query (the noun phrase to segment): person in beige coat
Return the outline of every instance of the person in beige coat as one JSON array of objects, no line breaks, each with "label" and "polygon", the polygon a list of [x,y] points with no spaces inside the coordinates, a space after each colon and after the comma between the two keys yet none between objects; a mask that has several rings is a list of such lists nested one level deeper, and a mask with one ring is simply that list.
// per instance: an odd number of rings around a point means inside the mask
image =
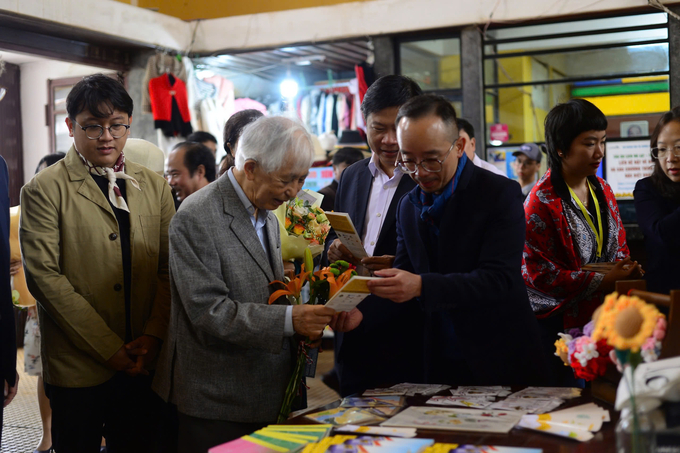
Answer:
[{"label": "person in beige coat", "polygon": [[156,432],[164,410],[164,404],[150,389],[155,359],[165,337],[169,317],[168,226],[175,211],[170,189],[162,177],[142,166],[125,160],[124,152],[132,117],[132,100],[121,83],[98,73],[85,78],[74,86],[67,98],[67,126],[75,142],[63,160],[38,174],[22,188],[20,238],[29,291],[37,300],[41,334],[43,376],[53,413],[52,428],[53,448],[60,452],[98,451],[102,435],[106,438],[109,451],[142,452],[155,451]]}]

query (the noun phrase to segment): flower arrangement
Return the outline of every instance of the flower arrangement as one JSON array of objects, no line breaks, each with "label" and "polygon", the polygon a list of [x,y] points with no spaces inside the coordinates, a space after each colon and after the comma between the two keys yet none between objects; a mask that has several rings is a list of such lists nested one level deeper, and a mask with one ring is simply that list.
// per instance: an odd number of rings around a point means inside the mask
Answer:
[{"label": "flower arrangement", "polygon": [[570,366],[573,370],[576,377],[590,381],[605,374],[607,365],[610,361],[609,352],[612,348],[607,345],[605,341],[595,341],[590,337],[595,322],[591,322],[584,326],[583,331],[576,329],[571,329],[569,333],[565,334],[558,334],[561,338],[555,342],[556,350],[556,355],[562,359],[566,366]]},{"label": "flower arrangement", "polygon": [[[298,305],[304,303],[313,305],[324,304],[338,292],[356,272],[354,266],[344,261],[338,261],[325,268],[312,272],[305,269],[313,269],[313,259],[311,250],[307,247],[304,252],[304,261],[300,272],[288,282],[274,281],[269,284],[283,286],[283,289],[278,289],[271,294],[268,303],[271,304],[280,297],[285,296],[290,300],[291,304]],[[300,385],[302,381],[305,364],[311,361],[309,354],[310,346],[309,339],[303,339],[298,343],[297,360],[290,380],[286,390],[277,423],[281,423],[287,420],[295,397],[299,395]],[[309,284],[309,300],[305,302],[302,301],[301,291],[305,284]]]},{"label": "flower arrangement", "polygon": [[629,438],[622,430],[622,439],[618,438],[619,432],[617,426],[617,442],[619,450],[624,446],[630,445],[632,452],[644,452],[650,450],[649,437],[641,435],[640,422],[635,398],[634,377],[635,368],[644,360],[650,361],[656,359],[660,355],[661,341],[665,336],[666,326],[665,316],[659,312],[656,306],[646,303],[639,298],[613,293],[606,297],[604,303],[598,313],[593,338],[606,340],[609,345],[613,347],[612,357],[619,368],[623,368],[623,376],[629,390],[630,398],[630,413],[632,413],[632,427]]},{"label": "flower arrangement", "polygon": [[655,361],[661,353],[661,342],[665,337],[667,325],[665,317],[656,307],[634,296],[620,295],[615,292],[605,297],[604,303],[593,313],[593,320],[585,326],[582,334],[560,334],[560,339],[555,342],[556,353],[567,365],[572,367],[576,376],[588,380],[604,375],[608,360],[615,363],[623,375],[630,391],[632,419],[632,452],[642,452],[648,450],[644,437],[640,435],[640,425],[636,406],[633,373],[639,363]]},{"label": "flower arrangement", "polygon": [[319,207],[322,196],[310,191],[302,197],[297,197],[285,203],[275,211],[280,227],[283,260],[287,261],[295,259],[302,260],[306,249],[310,248],[313,257],[323,252],[323,247],[330,228],[330,223],[323,210]]},{"label": "flower arrangement", "polygon": [[622,365],[618,351],[628,351],[627,354],[639,354],[639,360],[636,365],[642,361],[649,362],[656,360],[660,356],[661,342],[665,336],[666,326],[665,317],[652,305],[648,304],[636,297],[620,296],[615,292],[605,297],[605,303],[593,314],[593,320],[584,326],[583,330],[572,329],[567,333],[559,334],[560,338],[555,342],[556,354],[566,365],[573,368],[575,376],[589,381],[605,374],[607,365],[611,360],[621,371]]}]

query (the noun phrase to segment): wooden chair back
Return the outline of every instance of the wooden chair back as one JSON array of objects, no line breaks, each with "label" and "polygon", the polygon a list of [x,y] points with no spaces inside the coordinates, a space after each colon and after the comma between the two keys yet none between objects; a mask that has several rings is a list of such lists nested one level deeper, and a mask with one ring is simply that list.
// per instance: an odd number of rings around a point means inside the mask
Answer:
[{"label": "wooden chair back", "polygon": [[680,290],[674,290],[668,295],[646,291],[646,282],[642,280],[616,281],[616,291],[620,294],[628,294],[632,296],[636,296],[649,303],[666,308],[667,313],[667,327],[666,336],[663,340],[661,354],[660,358],[664,358],[680,356]]}]

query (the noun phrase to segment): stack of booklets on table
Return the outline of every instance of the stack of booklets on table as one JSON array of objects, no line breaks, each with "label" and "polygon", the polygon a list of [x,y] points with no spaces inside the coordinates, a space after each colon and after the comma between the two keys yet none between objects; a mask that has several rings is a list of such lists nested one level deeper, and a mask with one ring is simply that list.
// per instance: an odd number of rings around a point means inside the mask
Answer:
[{"label": "stack of booklets on table", "polygon": [[553,410],[563,404],[566,400],[580,396],[582,389],[574,388],[529,387],[521,391],[511,394],[509,387],[495,386],[461,386],[456,389],[450,390],[452,396],[434,396],[428,400],[426,404],[445,406],[456,406],[479,409],[514,411],[520,411],[528,413],[545,413]]},{"label": "stack of booklets on table", "polygon": [[518,426],[580,441],[588,441],[594,437],[593,432],[598,432],[601,428],[603,422],[610,422],[610,416],[609,412],[593,403],[577,406],[554,412],[536,415],[524,415],[518,425]]},{"label": "stack of booklets on table", "polygon": [[541,449],[495,446],[481,446],[435,443],[433,439],[402,439],[390,437],[376,437],[364,436],[360,437],[337,435],[323,439],[317,443],[307,445],[301,453],[493,453],[542,453]]},{"label": "stack of booklets on table", "polygon": [[300,451],[308,444],[319,441],[327,437],[331,429],[331,425],[315,425],[271,425],[235,440],[209,449],[209,453],[284,453],[288,452],[295,453]]},{"label": "stack of booklets on table", "polygon": [[386,396],[362,397],[349,397],[342,400],[340,407],[311,414],[305,415],[306,418],[322,423],[330,424],[334,426],[340,426],[350,424],[359,424],[366,425],[381,422],[393,415],[403,408],[405,402],[403,397],[396,395],[388,395]]},{"label": "stack of booklets on table", "polygon": [[390,419],[382,423],[381,426],[410,427],[419,429],[500,433],[508,433],[521,419],[525,412],[468,409],[448,408],[443,407],[439,408],[413,406],[406,409]]},{"label": "stack of booklets on table", "polygon": [[427,395],[433,395],[451,387],[447,385],[430,384],[401,383],[388,388],[381,388],[366,390],[363,394],[363,396],[379,396],[396,395],[415,396],[416,394]]},{"label": "stack of booklets on table", "polygon": [[434,440],[430,439],[382,437],[366,436],[337,435],[325,438],[318,442],[306,446],[301,453],[421,453],[429,446],[434,445]]}]

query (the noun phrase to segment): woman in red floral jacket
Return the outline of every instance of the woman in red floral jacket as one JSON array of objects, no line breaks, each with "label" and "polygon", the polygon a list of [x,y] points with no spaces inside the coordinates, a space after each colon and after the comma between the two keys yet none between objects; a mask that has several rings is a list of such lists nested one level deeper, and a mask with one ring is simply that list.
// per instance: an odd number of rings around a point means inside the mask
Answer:
[{"label": "woman in red floral jacket", "polygon": [[[522,270],[531,304],[541,325],[547,346],[551,349],[558,332],[574,327],[581,327],[589,322],[594,311],[602,302],[605,294],[613,291],[615,280],[639,278],[640,272],[637,262],[631,263],[623,226],[614,195],[609,185],[595,174],[604,157],[607,121],[603,113],[593,103],[580,99],[575,99],[553,108],[546,117],[545,130],[549,169],[532,190],[525,203],[527,228]],[[617,265],[606,274],[585,271],[581,268],[588,263],[617,261]]]}]

